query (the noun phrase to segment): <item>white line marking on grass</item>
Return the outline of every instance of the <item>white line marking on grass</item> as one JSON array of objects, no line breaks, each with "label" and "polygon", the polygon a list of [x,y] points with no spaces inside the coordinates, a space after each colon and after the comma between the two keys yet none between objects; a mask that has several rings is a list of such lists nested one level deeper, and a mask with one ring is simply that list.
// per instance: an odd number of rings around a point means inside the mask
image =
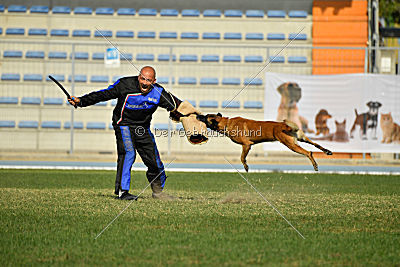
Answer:
[{"label": "white line marking on grass", "polygon": [[236,170],[236,171],[247,183],[249,185],[262,197],[265,201],[266,202],[282,217],[297,233],[304,239],[306,238],[292,225],[290,221],[289,221],[280,213],[278,209],[276,209],[272,203],[271,203],[262,195],[260,191],[256,188],[236,169],[229,161],[226,157],[224,157],[226,161],[230,164],[232,168]]},{"label": "white line marking on grass", "polygon": [[[131,200],[125,208],[109,223],[94,239],[95,240],[107,229],[108,229],[111,224],[129,207],[135,200]],[[165,171],[165,169],[177,158],[175,158],[170,162],[169,162],[162,172],[161,172],[148,184],[147,185],[137,196],[138,198],[155,180],[156,179],[161,175],[161,173]]]}]

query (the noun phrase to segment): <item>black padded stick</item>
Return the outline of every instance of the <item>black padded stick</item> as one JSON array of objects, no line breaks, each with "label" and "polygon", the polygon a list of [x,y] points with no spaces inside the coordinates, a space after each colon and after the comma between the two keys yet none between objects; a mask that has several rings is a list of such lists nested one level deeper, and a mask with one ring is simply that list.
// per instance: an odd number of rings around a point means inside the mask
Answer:
[{"label": "black padded stick", "polygon": [[69,99],[71,99],[70,95],[65,89],[55,78],[50,75],[48,77],[54,82],[57,84],[67,97]]}]

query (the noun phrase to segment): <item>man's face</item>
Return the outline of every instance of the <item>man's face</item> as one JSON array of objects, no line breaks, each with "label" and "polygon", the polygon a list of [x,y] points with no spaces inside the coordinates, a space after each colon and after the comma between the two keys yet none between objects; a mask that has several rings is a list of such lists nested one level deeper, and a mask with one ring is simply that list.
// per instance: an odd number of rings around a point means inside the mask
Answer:
[{"label": "man's face", "polygon": [[140,88],[140,89],[142,92],[143,93],[148,93],[152,88],[156,80],[153,72],[146,70],[142,70],[138,77]]}]

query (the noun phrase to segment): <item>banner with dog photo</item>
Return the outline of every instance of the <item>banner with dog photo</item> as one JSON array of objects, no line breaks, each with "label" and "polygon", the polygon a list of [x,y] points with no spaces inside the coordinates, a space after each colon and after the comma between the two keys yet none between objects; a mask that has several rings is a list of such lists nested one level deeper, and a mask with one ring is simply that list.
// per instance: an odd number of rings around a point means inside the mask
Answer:
[{"label": "banner with dog photo", "polygon": [[[316,75],[297,75],[277,73],[266,73],[265,80],[265,101],[264,116],[266,120],[282,121],[286,119],[293,121],[301,128],[310,139],[335,152],[385,152],[396,153],[400,152],[400,76],[373,74]],[[279,143],[264,143],[264,150],[268,151],[285,150],[284,146]]]}]

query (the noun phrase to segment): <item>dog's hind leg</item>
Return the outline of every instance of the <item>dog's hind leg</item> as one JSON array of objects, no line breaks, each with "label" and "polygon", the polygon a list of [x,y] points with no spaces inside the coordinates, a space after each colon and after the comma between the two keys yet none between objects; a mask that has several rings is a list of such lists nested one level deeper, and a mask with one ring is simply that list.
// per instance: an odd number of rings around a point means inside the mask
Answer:
[{"label": "dog's hind leg", "polygon": [[295,137],[289,136],[282,137],[284,136],[280,137],[279,136],[278,141],[279,141],[286,146],[291,150],[295,152],[303,155],[309,158],[313,166],[315,171],[318,171],[318,165],[312,155],[312,152],[306,150],[301,147],[297,144],[295,143],[296,141]]},{"label": "dog's hind leg", "polygon": [[246,170],[247,173],[249,168],[247,164],[246,158],[251,148],[251,144],[243,144],[242,147],[241,161],[243,165],[245,170]]},{"label": "dog's hind leg", "polygon": [[308,137],[304,136],[300,139],[298,139],[299,141],[307,143],[312,145],[324,152],[324,153],[328,155],[332,155],[332,152],[329,150],[314,142],[309,139]]}]

